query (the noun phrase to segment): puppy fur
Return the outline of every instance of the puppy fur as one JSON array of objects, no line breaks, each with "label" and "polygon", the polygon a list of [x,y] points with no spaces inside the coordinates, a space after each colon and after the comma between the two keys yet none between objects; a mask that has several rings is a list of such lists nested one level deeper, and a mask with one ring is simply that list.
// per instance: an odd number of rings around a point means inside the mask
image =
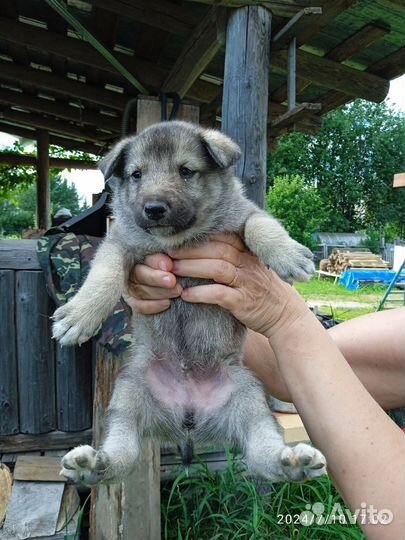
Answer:
[{"label": "puppy fur", "polygon": [[[147,437],[189,448],[192,442],[203,443],[219,441],[240,449],[250,470],[273,481],[310,479],[325,473],[326,459],[317,449],[303,443],[291,448],[285,445],[267,403],[263,387],[251,372],[244,367],[242,351],[246,328],[228,312],[217,306],[187,303],[174,298],[169,309],[154,316],[133,315],[133,332],[135,343],[130,360],[118,376],[106,419],[106,435],[100,450],[85,445],[75,448],[62,459],[62,473],[70,479],[90,485],[119,481],[126,477],[135,464],[140,452],[143,438]],[[215,232],[234,232],[240,234],[248,248],[285,280],[307,280],[314,271],[311,251],[291,239],[279,222],[245,198],[240,180],[233,175],[232,166],[240,157],[240,150],[236,143],[220,132],[184,122],[167,122],[154,125],[139,134],[121,140],[103,160],[100,167],[113,192],[114,226],[97,253],[86,281],[73,299],[55,312],[54,335],[63,346],[86,342],[94,334],[125,291],[130,269],[148,255],[202,242]],[[178,278],[183,288],[209,282],[201,279]]]}]

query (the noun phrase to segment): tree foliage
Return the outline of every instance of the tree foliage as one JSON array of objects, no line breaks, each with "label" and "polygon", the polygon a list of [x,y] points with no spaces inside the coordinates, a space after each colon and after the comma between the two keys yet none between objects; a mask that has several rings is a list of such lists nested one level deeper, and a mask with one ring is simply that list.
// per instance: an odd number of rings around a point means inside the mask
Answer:
[{"label": "tree foliage", "polygon": [[339,232],[349,232],[364,229],[383,230],[390,235],[404,235],[405,190],[392,189],[393,174],[405,170],[405,114],[391,110],[385,103],[375,104],[356,99],[352,104],[336,110],[325,116],[323,127],[317,136],[311,137],[298,132],[282,137],[276,150],[269,158],[269,186],[273,185],[275,178],[281,175],[300,175],[305,181],[306,185],[315,187],[317,192],[328,211],[328,218],[325,224],[327,230]]},{"label": "tree foliage", "polygon": [[301,176],[287,176],[276,177],[272,186],[269,188],[266,199],[268,211],[280,220],[293,238],[298,241],[311,248],[313,247],[313,242],[311,236],[314,231],[321,230],[328,219],[328,213],[324,206],[321,198],[315,187],[307,184]]}]

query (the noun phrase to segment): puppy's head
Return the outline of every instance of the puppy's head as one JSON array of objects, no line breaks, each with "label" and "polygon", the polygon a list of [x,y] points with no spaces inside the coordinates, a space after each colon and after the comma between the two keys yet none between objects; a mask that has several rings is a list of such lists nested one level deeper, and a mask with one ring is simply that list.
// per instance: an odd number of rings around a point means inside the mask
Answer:
[{"label": "puppy's head", "polygon": [[208,232],[220,212],[225,192],[232,181],[231,167],[240,156],[240,149],[231,139],[218,131],[205,129],[193,124],[178,121],[155,124],[139,134],[120,141],[102,161],[100,167],[114,194],[113,201],[114,212],[117,218],[125,221],[125,226],[131,228],[134,224],[153,235],[162,238],[176,237]]}]

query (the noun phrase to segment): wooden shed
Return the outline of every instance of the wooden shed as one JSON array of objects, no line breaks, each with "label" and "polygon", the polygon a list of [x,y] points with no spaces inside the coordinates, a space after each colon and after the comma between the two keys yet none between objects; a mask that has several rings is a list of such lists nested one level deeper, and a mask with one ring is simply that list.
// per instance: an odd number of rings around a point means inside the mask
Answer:
[{"label": "wooden shed", "polygon": [[[316,134],[325,113],[356,98],[380,102],[387,96],[390,80],[405,73],[405,2],[401,0],[21,0],[1,0],[0,13],[0,131],[38,141],[36,157],[0,154],[0,163],[37,165],[38,177],[38,227],[49,228],[49,144],[89,152],[100,157],[124,132],[136,131],[162,118],[162,102],[180,102],[179,117],[222,129],[239,143],[244,153],[236,171],[245,184],[248,195],[260,205],[264,205],[267,151],[279,135],[295,130]],[[9,368],[0,385],[0,448],[12,449],[75,444],[91,438],[89,416],[62,416],[58,408],[62,398],[73,404],[69,383],[87,380],[77,400],[91,400],[91,350],[85,372],[75,356],[62,358],[49,341],[49,329],[41,318],[49,313],[48,299],[42,293],[31,315],[18,307],[24,300],[24,287],[44,292],[39,270],[32,259],[25,268],[15,254],[4,255],[0,273],[3,298],[8,302],[0,314],[15,333],[12,342],[19,349],[1,357]],[[155,539],[159,537],[159,452],[149,444],[143,462],[126,483],[113,488],[100,488],[92,501],[92,539]],[[21,369],[36,369],[31,378],[44,374],[51,382],[38,410],[38,425],[29,414],[39,393],[24,380],[17,411],[3,395],[6,380],[9,389],[19,376],[9,357],[23,363]],[[99,416],[108,401],[108,394],[98,390],[109,387],[121,362],[99,349],[95,361],[96,384],[94,436],[100,438]],[[45,346],[42,366],[33,366],[26,361],[32,347]],[[76,163],[53,159],[52,167],[90,167],[90,163]],[[33,341],[20,345],[24,334]],[[78,366],[73,374],[66,364]]]}]

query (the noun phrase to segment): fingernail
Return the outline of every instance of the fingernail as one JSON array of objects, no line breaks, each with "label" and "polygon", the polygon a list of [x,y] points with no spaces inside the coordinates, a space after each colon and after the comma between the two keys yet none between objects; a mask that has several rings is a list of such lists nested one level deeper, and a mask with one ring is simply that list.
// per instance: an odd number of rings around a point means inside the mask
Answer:
[{"label": "fingernail", "polygon": [[172,278],[169,276],[163,276],[162,280],[164,284],[169,285],[169,287],[172,283]]},{"label": "fingernail", "polygon": [[163,260],[159,262],[159,268],[164,271],[168,271],[169,269],[168,270],[168,265],[167,261]]}]

